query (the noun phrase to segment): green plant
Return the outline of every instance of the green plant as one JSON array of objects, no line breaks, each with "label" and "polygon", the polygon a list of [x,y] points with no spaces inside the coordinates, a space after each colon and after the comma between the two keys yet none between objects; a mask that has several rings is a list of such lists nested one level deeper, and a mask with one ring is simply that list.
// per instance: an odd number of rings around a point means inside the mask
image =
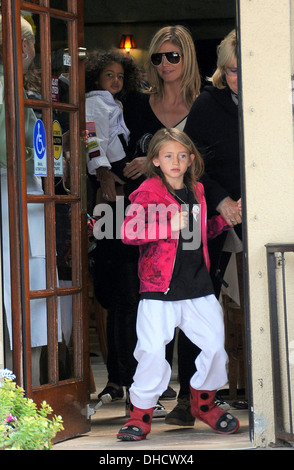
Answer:
[{"label": "green plant", "polygon": [[44,401],[38,410],[36,405],[32,399],[26,398],[24,390],[13,382],[11,378],[4,378],[2,387],[0,382],[0,449],[5,450],[48,450],[52,448],[52,440],[59,431],[63,429],[62,420],[61,416],[54,415],[50,420],[46,417],[54,412],[49,405]]}]

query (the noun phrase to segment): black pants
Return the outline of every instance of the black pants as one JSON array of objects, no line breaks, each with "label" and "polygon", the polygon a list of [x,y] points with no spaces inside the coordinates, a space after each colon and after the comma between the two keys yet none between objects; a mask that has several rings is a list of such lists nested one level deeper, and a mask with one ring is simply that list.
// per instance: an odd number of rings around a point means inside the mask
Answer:
[{"label": "black pants", "polygon": [[95,295],[99,303],[108,311],[107,322],[107,339],[108,351],[107,360],[108,380],[119,385],[130,386],[137,364],[133,354],[137,339],[136,332],[136,321],[139,298],[138,255],[138,248],[133,246],[126,246],[118,239],[103,239],[97,241],[97,246],[95,252],[95,259],[93,273],[93,279]]},{"label": "black pants", "polygon": [[137,262],[125,260],[121,265],[119,271],[119,279],[117,285],[117,291],[114,297],[114,306],[109,311],[110,315],[113,315],[114,321],[114,339],[116,346],[116,353],[120,376],[120,384],[129,387],[132,383],[137,364],[133,354],[137,342],[136,327],[137,311],[139,300],[139,289],[138,266]]}]

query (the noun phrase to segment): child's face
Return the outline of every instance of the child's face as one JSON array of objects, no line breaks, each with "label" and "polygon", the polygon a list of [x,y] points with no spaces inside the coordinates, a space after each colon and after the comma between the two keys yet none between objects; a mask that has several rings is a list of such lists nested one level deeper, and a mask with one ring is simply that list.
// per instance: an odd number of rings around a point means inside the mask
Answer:
[{"label": "child's face", "polygon": [[195,157],[194,154],[190,154],[188,149],[180,143],[175,141],[169,141],[168,143],[162,146],[158,154],[158,156],[153,158],[153,163],[156,167],[160,167],[168,183],[175,189],[181,189],[183,186],[183,182],[184,176],[188,168],[191,164]]},{"label": "child's face", "polygon": [[111,62],[113,63],[108,64],[102,72],[100,76],[99,83],[100,87],[104,90],[108,91],[114,96],[122,90],[123,86],[124,74],[124,70],[121,64],[115,62]]}]

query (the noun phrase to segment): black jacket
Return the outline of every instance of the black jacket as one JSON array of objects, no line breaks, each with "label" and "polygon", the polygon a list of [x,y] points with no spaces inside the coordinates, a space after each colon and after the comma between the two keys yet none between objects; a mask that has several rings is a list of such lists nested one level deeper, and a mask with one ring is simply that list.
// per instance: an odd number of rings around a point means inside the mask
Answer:
[{"label": "black jacket", "polygon": [[189,114],[186,125],[184,130],[191,138],[204,159],[205,165],[205,174],[202,181],[204,185],[207,200],[208,208],[212,210],[215,209],[221,200],[228,196],[237,201],[241,195],[239,144],[238,106],[233,102],[230,89],[228,87],[224,89],[219,89],[213,86],[206,86],[194,103]]}]

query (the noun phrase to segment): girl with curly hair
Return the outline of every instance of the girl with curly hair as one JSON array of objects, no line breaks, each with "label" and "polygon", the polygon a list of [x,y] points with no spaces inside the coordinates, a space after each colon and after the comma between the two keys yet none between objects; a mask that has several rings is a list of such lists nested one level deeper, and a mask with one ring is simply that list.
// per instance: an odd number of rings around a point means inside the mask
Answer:
[{"label": "girl with curly hair", "polygon": [[[124,121],[121,99],[132,91],[138,90],[140,83],[140,71],[131,57],[116,51],[105,52],[96,50],[88,54],[85,65],[86,75],[86,114],[87,128],[89,137],[87,155],[87,164],[89,173],[96,176],[100,183],[104,200],[115,201],[116,195],[115,183],[124,184],[123,169],[127,160],[126,151],[130,133]],[[110,169],[115,174],[107,177]]]}]

